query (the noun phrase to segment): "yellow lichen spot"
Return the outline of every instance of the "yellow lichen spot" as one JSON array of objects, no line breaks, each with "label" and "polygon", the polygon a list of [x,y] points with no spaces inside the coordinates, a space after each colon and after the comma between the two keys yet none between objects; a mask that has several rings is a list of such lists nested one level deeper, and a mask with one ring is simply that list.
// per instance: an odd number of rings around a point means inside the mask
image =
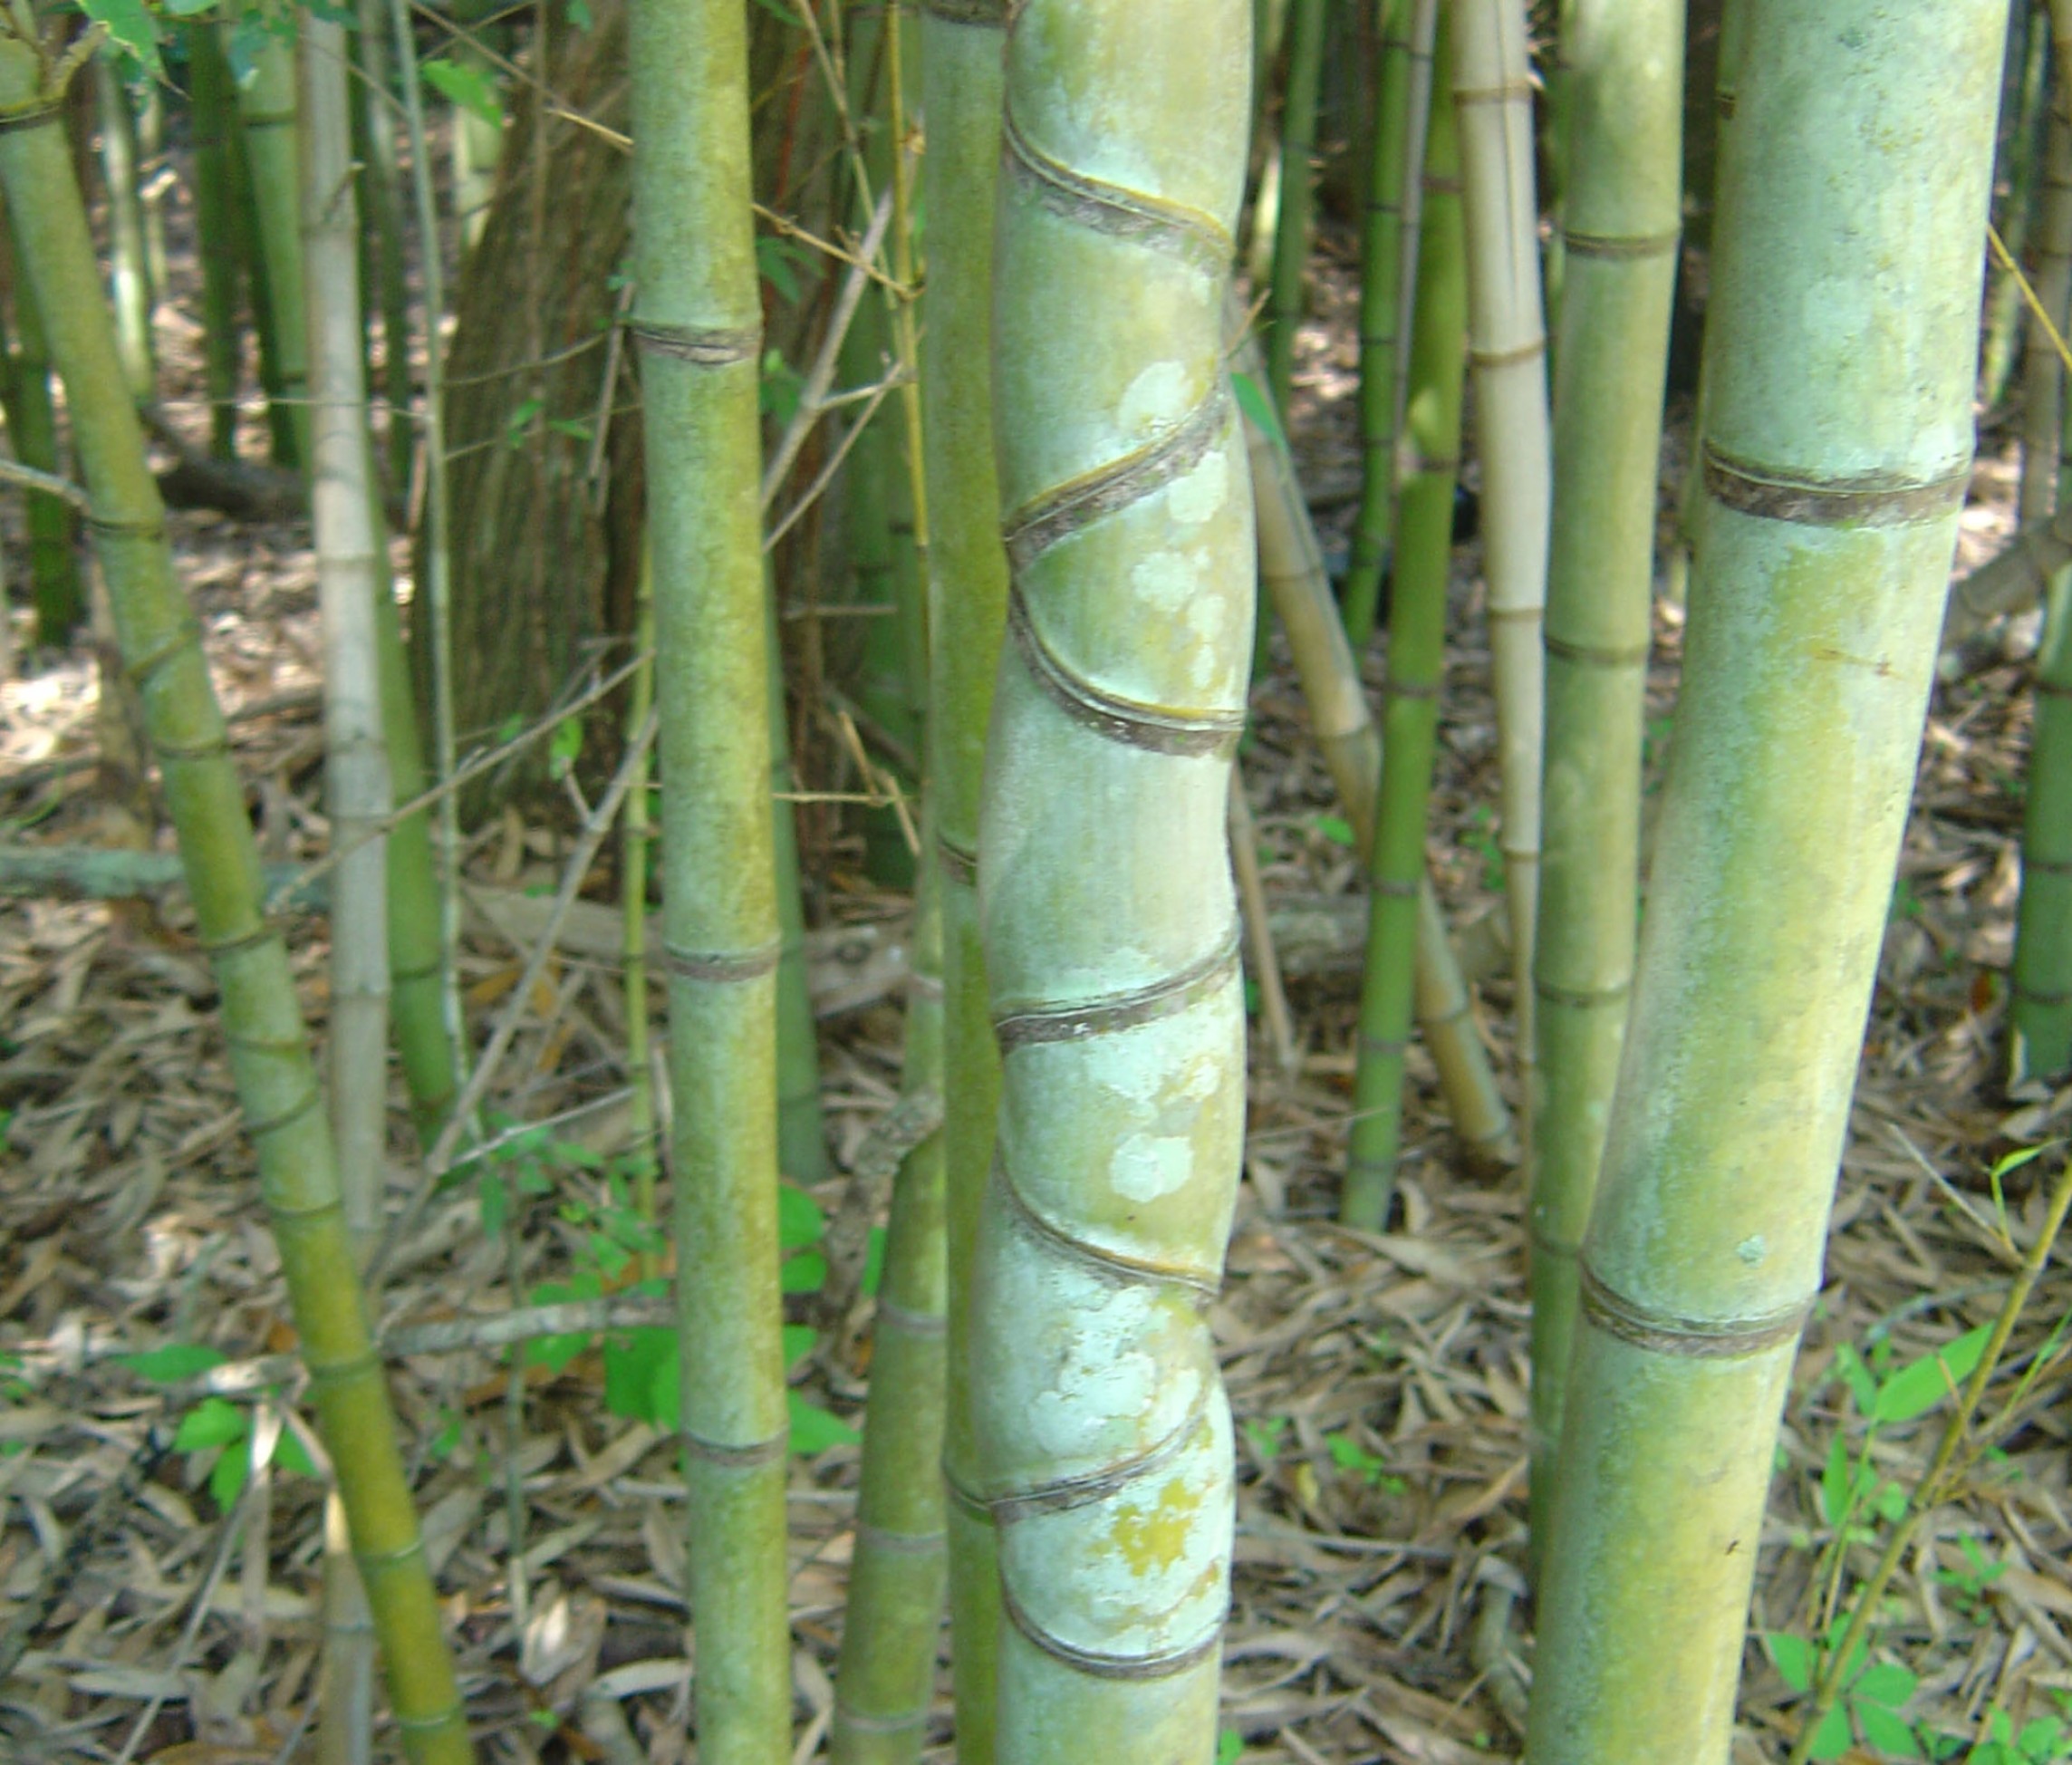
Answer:
[{"label": "yellow lichen spot", "polygon": [[1156,1505],[1148,1509],[1135,1502],[1119,1508],[1110,1529],[1114,1547],[1132,1572],[1140,1576],[1168,1569],[1184,1557],[1198,1516],[1195,1494],[1182,1477],[1169,1480],[1160,1492]]}]

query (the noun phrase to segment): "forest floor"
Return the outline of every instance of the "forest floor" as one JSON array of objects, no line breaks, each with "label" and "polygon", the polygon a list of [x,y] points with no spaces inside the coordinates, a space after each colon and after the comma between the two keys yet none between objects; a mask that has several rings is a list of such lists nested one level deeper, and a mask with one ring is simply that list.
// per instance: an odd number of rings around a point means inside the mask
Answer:
[{"label": "forest floor", "polygon": [[[233,1432],[268,1436],[298,1392],[283,1291],[230,1089],[207,972],[178,889],[122,904],[22,898],[0,910],[0,1630],[56,1584],[59,1595],[0,1693],[0,1757],[255,1765],[294,1757],[315,1685],[321,1485],[288,1444],[236,1495],[215,1466]],[[1520,1181],[1469,1172],[1449,1136],[1430,1066],[1414,1055],[1400,1230],[1377,1237],[1331,1222],[1350,1089],[1357,974],[1344,958],[1291,980],[1301,1067],[1286,1074],[1256,1036],[1245,1180],[1215,1331],[1239,1424],[1238,1567],[1225,1657],[1226,1758],[1450,1764],[1516,1756],[1532,1649],[1523,1589],[1527,1346]],[[1794,1376],[1756,1583],[1754,1632],[1825,1635],[1932,1452],[1942,1413],[1869,1428],[1868,1390],[1995,1315],[2011,1258],[1986,1176],[1997,1157],[2056,1133],[2071,1096],[2008,1099],[2002,1043],[2029,716],[2026,666],[2012,661],[1936,694],[1846,1152],[1824,1290]],[[476,1347],[402,1356],[393,1369],[430,1546],[485,1757],[547,1761],[601,1757],[580,1726],[585,1701],[619,1700],[651,1765],[684,1758],[683,1509],[667,1432],[608,1406],[603,1354],[582,1340],[528,1369],[516,1428],[500,1353]],[[1925,1527],[1894,1582],[1854,1703],[1863,1756],[2011,1729],[2035,1765],[2072,1752],[2072,1512],[2062,1363],[2051,1362],[2019,1425]],[[437,1197],[396,1262],[381,1310],[384,1332],[490,1316],[604,1268],[594,1230],[614,1204],[598,1162],[622,1150],[622,991],[609,954],[565,945],[536,994],[494,1095],[504,1117],[556,1125],[507,1153],[523,1239],[516,1275],[471,1183]],[[271,859],[296,864],[323,854],[315,588],[306,531],[183,510],[171,526]],[[819,936],[824,1108],[838,1173],[814,1197],[832,1214],[899,1089],[896,942],[907,903],[844,872],[827,891],[833,929]],[[97,680],[85,646],[67,656],[32,655],[0,691],[0,839],[95,844],[112,837],[94,782]],[[1496,905],[1494,726],[1475,545],[1459,551],[1431,854],[1457,926]],[[1307,907],[1354,895],[1354,869],[1284,652],[1259,690],[1244,771],[1274,897]],[[792,1461],[792,1594],[802,1761],[825,1736],[853,1529],[857,1450],[843,1441]],[[1301,360],[1295,438],[1328,542],[1349,520],[1355,465],[1350,275],[1326,251]],[[471,840],[470,887],[492,902],[553,887],[566,835],[554,810],[504,813]],[[1749,1643],[1736,1760],[1781,1760],[1797,1726],[1793,1644]],[[472,916],[461,972],[477,1029],[516,984],[525,944]],[[181,265],[159,323],[169,410],[198,429],[192,292]],[[2013,462],[1988,436],[1959,567],[1990,555],[2007,528]],[[1681,618],[1665,605],[1657,619],[1647,750],[1651,800],[1673,720]],[[802,1393],[854,1422],[866,1351],[847,1341],[799,1365]],[[2072,1306],[2072,1274],[2060,1257],[2038,1288],[2008,1364],[2018,1372]],[[321,1036],[326,1009],[323,921],[305,914],[288,926],[306,1012]],[[2039,1162],[2006,1178],[2006,1226],[2018,1247],[2040,1216]],[[506,1467],[521,1471],[525,1622],[515,1621]],[[1510,984],[1481,983],[1481,1021],[1508,1085]],[[189,1447],[136,1479],[148,1428],[185,1417]],[[392,1199],[419,1186],[398,1089]],[[9,578],[22,578],[18,513],[1,515]],[[930,1757],[949,1759],[946,1673]],[[1682,468],[1675,429],[1664,460],[1665,512]]]}]

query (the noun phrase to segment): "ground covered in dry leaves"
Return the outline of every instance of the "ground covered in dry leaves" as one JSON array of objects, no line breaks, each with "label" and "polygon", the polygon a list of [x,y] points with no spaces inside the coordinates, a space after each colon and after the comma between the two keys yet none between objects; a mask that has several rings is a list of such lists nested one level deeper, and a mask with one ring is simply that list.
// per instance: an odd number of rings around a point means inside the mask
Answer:
[{"label": "ground covered in dry leaves", "polygon": [[[293,1419],[265,1467],[234,1495],[217,1461],[276,1432],[298,1394],[282,1289],[232,1098],[207,973],[178,890],[121,905],[14,898],[0,905],[0,1630],[42,1614],[0,1695],[0,1755],[249,1765],[296,1756],[317,1658],[320,1484]],[[1352,1069],[1355,969],[1312,951],[1291,985],[1304,1059],[1291,1076],[1257,1042],[1246,1181],[1215,1330],[1240,1424],[1238,1567],[1226,1656],[1226,1758],[1459,1762],[1516,1756],[1531,1654],[1523,1588],[1527,1334],[1519,1182],[1462,1169],[1424,1064],[1415,1065],[1400,1229],[1382,1237],[1330,1222]],[[2015,661],[1942,690],[1932,711],[1845,1163],[1825,1291],[1797,1368],[1759,1561],[1755,1631],[1822,1635],[1873,1559],[1891,1505],[1927,1461],[1940,1417],[1868,1431],[1849,1379],[1860,1361],[1874,1383],[1993,1316],[2009,1271],[1985,1172],[2002,1153],[2059,1132],[2067,1098],[2007,1098],[2001,1049],[2029,714],[2026,665]],[[614,1700],[651,1765],[684,1759],[683,1509],[667,1438],[606,1408],[602,1357],[583,1342],[528,1371],[515,1438],[503,1351],[475,1346],[400,1357],[394,1371],[435,1564],[487,1758],[602,1759],[594,1709]],[[2036,1765],[2056,1757],[2072,1683],[2064,1365],[2049,1358],[2017,1428],[1924,1530],[1893,1587],[1872,1659],[1901,1726],[1918,1737],[2021,1735]],[[613,961],[574,939],[554,961],[495,1093],[503,1116],[554,1125],[554,1151],[530,1150],[516,1273],[468,1183],[437,1199],[396,1264],[381,1309],[387,1332],[494,1315],[597,1264],[591,1233],[613,1200],[595,1162],[623,1137],[622,993]],[[182,513],[173,525],[270,858],[304,863],[323,854],[314,587],[305,533]],[[838,869],[815,950],[827,1123],[841,1170],[817,1198],[831,1214],[898,1093],[898,899]],[[0,839],[47,844],[107,837],[93,779],[95,675],[84,652],[35,657],[0,692]],[[1275,900],[1344,925],[1355,873],[1285,657],[1259,690],[1244,767]],[[1457,924],[1494,905],[1494,728],[1472,545],[1460,552],[1432,851]],[[857,1451],[844,1442],[793,1461],[792,1590],[801,1760],[824,1737],[851,1540]],[[464,979],[478,1031],[516,980],[525,952],[492,909],[553,885],[567,829],[548,806],[477,830]],[[1354,470],[1348,278],[1327,265],[1304,359],[1297,441],[1324,526],[1342,535]],[[1737,1760],[1781,1759],[1798,1722],[1778,1647],[1749,1644]],[[1989,436],[1961,564],[1990,555],[2006,525],[2011,463]],[[858,1420],[868,1340],[798,1364],[811,1401]],[[2002,1374],[2017,1377],[2072,1306],[2072,1271],[2050,1267]],[[1680,620],[1660,617],[1649,741],[1651,793],[1672,726]],[[306,1010],[322,1033],[326,963],[322,919],[290,922]],[[2041,1162],[2006,1179],[2007,1227],[2017,1248],[2039,1214]],[[525,1620],[515,1614],[506,1468],[521,1471]],[[148,1429],[197,1415],[182,1449],[139,1478]],[[1508,1076],[1508,982],[1481,985],[1485,1027]],[[194,354],[177,307],[162,320],[175,394]],[[1855,1511],[1837,1515],[1836,1446],[1867,1469]],[[417,1187],[399,1091],[392,1200]],[[134,1357],[201,1345],[232,1364],[198,1376],[198,1357]],[[930,1757],[949,1758],[946,1675]]]}]

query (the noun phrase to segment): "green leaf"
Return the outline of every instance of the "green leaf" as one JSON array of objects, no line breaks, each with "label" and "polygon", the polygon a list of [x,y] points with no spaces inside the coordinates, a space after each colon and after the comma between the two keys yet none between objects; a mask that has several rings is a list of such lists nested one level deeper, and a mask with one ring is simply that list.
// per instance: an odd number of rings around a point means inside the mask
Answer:
[{"label": "green leaf", "polygon": [[1935,1408],[1952,1389],[1959,1386],[1975,1370],[1982,1355],[1991,1326],[1982,1326],[1960,1336],[1938,1351],[1911,1364],[1883,1383],[1878,1391],[1873,1415],[1879,1423],[1896,1423],[1913,1420]]},{"label": "green leaf", "polygon": [[797,1250],[817,1243],[824,1233],[824,1215],[817,1203],[801,1190],[787,1182],[779,1184],[778,1224],[780,1250]]},{"label": "green leaf", "polygon": [[583,727],[580,718],[569,717],[558,722],[550,738],[548,752],[550,776],[559,779],[568,772],[581,754],[583,743]]},{"label": "green leaf", "polygon": [[210,1346],[190,1344],[170,1344],[150,1351],[114,1356],[117,1365],[153,1383],[168,1384],[179,1383],[226,1364],[227,1357]]},{"label": "green leaf", "polygon": [[674,1391],[678,1366],[678,1345],[675,1332],[667,1326],[641,1326],[608,1336],[604,1345],[605,1403],[610,1413],[630,1420],[656,1422],[656,1393],[657,1381],[665,1374],[670,1389]]},{"label": "green leaf", "polygon": [[1888,1757],[1913,1760],[1921,1758],[1922,1752],[1910,1724],[1892,1711],[1874,1704],[1854,1702],[1854,1712],[1865,1740],[1871,1747]]},{"label": "green leaf", "polygon": [[2024,1725],[2016,1741],[2017,1748],[2036,1765],[2043,1765],[2058,1757],[2064,1732],[2063,1724],[2054,1718],[2039,1718]]},{"label": "green leaf", "polygon": [[1820,1498],[1823,1518],[1830,1527],[1840,1526],[1848,1510],[1852,1483],[1847,1451],[1845,1442],[1838,1434],[1832,1442],[1821,1479]]},{"label": "green leaf", "polygon": [[1848,1389],[1859,1413],[1866,1417],[1872,1414],[1877,1396],[1877,1382],[1852,1345],[1844,1343],[1837,1351],[1836,1365],[1837,1373]]},{"label": "green leaf", "polygon": [[175,1451],[193,1452],[222,1446],[246,1438],[249,1431],[249,1419],[244,1409],[219,1397],[208,1397],[182,1417],[172,1443]]},{"label": "green leaf", "polygon": [[1796,1635],[1779,1632],[1766,1634],[1764,1637],[1766,1647],[1781,1677],[1792,1691],[1803,1693],[1811,1690],[1813,1674],[1812,1652],[1808,1642]]},{"label": "green leaf", "polygon": [[786,302],[795,304],[801,296],[800,284],[780,240],[770,236],[758,236],[755,243],[756,258],[760,275],[770,283]]},{"label": "green leaf", "polygon": [[1854,1699],[1865,1700],[1890,1710],[1898,1710],[1913,1696],[1918,1685],[1918,1677],[1897,1662],[1880,1662],[1868,1666],[1852,1687],[1851,1694]]},{"label": "green leaf", "polygon": [[1286,446],[1285,434],[1270,397],[1250,376],[1241,372],[1233,372],[1231,377],[1234,394],[1242,414],[1278,445]]},{"label": "green leaf", "polygon": [[1314,826],[1323,837],[1343,847],[1351,848],[1354,844],[1354,832],[1350,823],[1339,815],[1321,815],[1315,818]]},{"label": "green leaf", "polygon": [[284,1427],[275,1450],[275,1462],[292,1473],[313,1477],[319,1474],[317,1466],[300,1437],[293,1428]]},{"label": "green leaf", "polygon": [[834,1413],[806,1401],[795,1392],[786,1392],[790,1420],[790,1451],[803,1456],[811,1456],[835,1445],[857,1443],[862,1439],[859,1432]]},{"label": "green leaf", "polygon": [[864,1295],[876,1297],[882,1280],[887,1237],[886,1229],[873,1226],[870,1230],[863,1269],[861,1280],[861,1290]]},{"label": "green leaf", "polygon": [[780,1291],[786,1294],[808,1294],[819,1292],[825,1283],[828,1270],[824,1257],[816,1250],[806,1250],[786,1259],[780,1267]]},{"label": "green leaf", "polygon": [[818,1333],[809,1326],[786,1324],[782,1328],[783,1356],[787,1372],[794,1367],[807,1355],[811,1353],[818,1339]]},{"label": "green leaf", "polygon": [[593,14],[586,0],[567,0],[565,10],[567,18],[573,26],[582,33],[587,34],[593,28],[594,21]]},{"label": "green leaf", "polygon": [[1838,1758],[1848,1750],[1853,1738],[1846,1711],[1838,1704],[1828,1712],[1814,1733],[1808,1751],[1812,1760],[1824,1761]]},{"label": "green leaf", "polygon": [[495,84],[482,70],[444,58],[429,58],[419,63],[424,82],[451,102],[475,114],[491,126],[501,128],[505,117]]},{"label": "green leaf", "polygon": [[83,10],[91,20],[106,27],[111,39],[131,54],[155,78],[163,78],[164,71],[159,49],[159,27],[141,0],[82,0]]},{"label": "green leaf", "polygon": [[220,1511],[228,1513],[246,1480],[249,1470],[250,1446],[248,1442],[240,1441],[226,1447],[218,1456],[207,1480],[207,1487]]},{"label": "green leaf", "polygon": [[1242,1733],[1233,1729],[1224,1729],[1219,1732],[1216,1765],[1232,1765],[1242,1757],[1245,1748]]},{"label": "green leaf", "polygon": [[789,27],[803,30],[803,21],[793,12],[776,0],[757,0],[757,4]]}]

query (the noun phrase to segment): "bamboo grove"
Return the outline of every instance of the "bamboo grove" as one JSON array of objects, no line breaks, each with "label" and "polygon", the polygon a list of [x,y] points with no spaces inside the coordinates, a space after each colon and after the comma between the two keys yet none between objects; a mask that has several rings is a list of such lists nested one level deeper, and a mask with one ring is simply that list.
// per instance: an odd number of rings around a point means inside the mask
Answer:
[{"label": "bamboo grove", "polygon": [[[523,1440],[539,1338],[602,1355],[614,1411],[669,1442],[689,1667],[666,1734],[637,1741],[610,1699],[531,1715],[586,1760],[1196,1765],[1238,1757],[1220,1702],[1245,1459],[1223,1380],[1222,1280],[1235,1220],[1283,1203],[1260,1104],[1302,1100],[1341,1239],[1413,1267],[1433,1168],[1523,1222],[1530,1383],[1518,1405],[1528,1510],[1495,1577],[1528,1606],[1516,1727],[1531,1765],[1728,1760],[1780,1425],[1821,1269],[1931,694],[2032,634],[2029,756],[2000,1063],[2005,1097],[2040,1107],[2072,1067],[2072,0],[563,0],[563,5],[6,0],[0,15],[0,267],[10,667],[92,648],[105,745],[135,731],[134,850],[48,861],[72,879],[148,868],[154,816],[170,828],[246,1144],[223,1171],[256,1172],[327,1481],[312,1743],[326,1765],[526,1756],[419,1524],[429,1428],[400,1381],[398,1274],[430,1210],[471,1196],[468,1230],[506,1257],[505,1461],[482,1475],[503,1527],[500,1651],[537,1634]],[[292,524],[312,550],[323,687],[319,873],[266,867],[167,498]],[[585,908],[605,911],[622,1010],[603,1031],[620,1115],[601,1278],[526,1299],[527,1191],[498,1149],[541,1133],[508,1055]],[[1258,811],[1295,789],[1311,850],[1351,879],[1334,1016],[1291,1011]],[[901,1002],[896,1075],[839,1051],[816,1022],[832,902],[882,906]],[[855,1469],[833,1684],[801,1668],[797,1461],[838,1446]],[[555,828],[506,989],[483,988],[463,957],[498,839],[522,863],[527,821]],[[1952,583],[1980,417],[2019,416],[2019,508],[2004,550]],[[1795,1760],[1869,1737],[1847,1641],[1812,1647]],[[192,235],[192,398],[169,400],[166,189],[179,184]],[[1463,753],[1487,850],[1478,919],[1436,834]],[[1930,1394],[1956,1407],[1937,1490],[2013,1325]],[[1667,771],[1644,789],[1664,631],[1681,656]],[[1268,793],[1261,719],[1296,703],[1308,749]],[[2027,1248],[2002,1232],[2006,1286],[2025,1297],[2048,1262],[2064,1194]],[[863,1135],[831,1133],[830,1088],[864,1086],[879,1114]],[[321,897],[323,964],[290,949]],[[0,876],[43,873],[9,826]],[[1456,719],[1467,673],[1489,728]]]}]

